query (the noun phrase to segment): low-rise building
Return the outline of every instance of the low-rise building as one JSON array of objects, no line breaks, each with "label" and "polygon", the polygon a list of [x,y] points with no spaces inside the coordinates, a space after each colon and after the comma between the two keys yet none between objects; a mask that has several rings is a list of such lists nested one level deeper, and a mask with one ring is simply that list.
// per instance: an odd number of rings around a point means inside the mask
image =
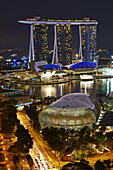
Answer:
[{"label": "low-rise building", "polygon": [[86,94],[80,93],[72,93],[62,97],[58,100],[52,104],[50,105],[42,111],[39,117],[40,125],[41,123],[42,128],[51,127],[51,126],[55,127],[60,128],[72,129],[79,130],[85,126],[90,126],[93,124],[91,123],[96,123],[97,118],[100,112],[100,105],[99,101],[95,98]]}]

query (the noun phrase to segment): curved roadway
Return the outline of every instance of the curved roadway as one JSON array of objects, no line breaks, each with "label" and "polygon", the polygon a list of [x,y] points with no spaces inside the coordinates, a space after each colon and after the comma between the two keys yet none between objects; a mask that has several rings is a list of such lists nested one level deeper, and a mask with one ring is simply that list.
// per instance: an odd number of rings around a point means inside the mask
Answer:
[{"label": "curved roadway", "polygon": [[47,161],[50,168],[51,169],[55,169],[51,166],[55,165],[56,169],[60,169],[59,162],[57,159],[57,158],[48,145],[44,143],[44,142],[40,135],[35,131],[31,125],[28,117],[26,113],[24,112],[26,111],[18,111],[17,113],[17,117],[20,121],[20,122],[25,128],[29,130],[29,133],[33,139],[34,144],[36,149],[37,149],[40,154],[41,155],[42,155],[45,160],[46,158],[46,162]]}]

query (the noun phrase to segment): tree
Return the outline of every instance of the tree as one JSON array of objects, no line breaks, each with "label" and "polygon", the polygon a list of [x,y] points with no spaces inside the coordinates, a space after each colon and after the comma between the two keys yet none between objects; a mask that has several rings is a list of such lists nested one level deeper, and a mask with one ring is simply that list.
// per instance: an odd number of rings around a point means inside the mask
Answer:
[{"label": "tree", "polygon": [[19,124],[19,120],[17,118],[16,112],[17,112],[16,108],[12,105],[8,103],[9,104],[5,105],[5,110],[4,108],[3,112],[6,116],[6,117],[8,120],[12,125],[13,126],[14,126]]},{"label": "tree", "polygon": [[39,121],[39,111],[36,111],[36,108],[34,106],[30,106],[30,108],[26,107],[25,109],[27,114],[29,117],[33,122],[33,126],[36,131],[39,132],[41,128]]},{"label": "tree", "polygon": [[14,164],[15,165],[17,170],[22,170],[23,169],[21,164],[20,163],[19,158],[17,156],[13,156],[13,160]]},{"label": "tree", "polygon": [[103,146],[105,142],[105,134],[104,136],[102,131],[97,132],[95,133],[95,137],[99,143],[100,146]]},{"label": "tree", "polygon": [[18,104],[18,101],[14,99],[10,99],[9,101],[8,99],[8,105],[13,105],[13,106]]},{"label": "tree", "polygon": [[106,166],[103,164],[104,163],[99,160],[98,159],[94,165],[95,170],[106,170]]},{"label": "tree", "polygon": [[32,148],[33,142],[31,137],[28,132],[29,131],[25,129],[22,125],[18,125],[17,128],[17,132],[16,130],[15,134],[17,137],[17,143],[16,141],[15,146],[18,151],[18,152],[27,153],[28,153],[30,148]]},{"label": "tree", "polygon": [[7,119],[3,119],[1,123],[1,126],[2,132],[8,133],[12,134],[10,133],[13,133],[14,129],[14,126],[12,126],[11,121],[10,123]]},{"label": "tree", "polygon": [[78,144],[79,144],[81,151],[82,149],[82,155],[84,150],[85,152],[85,150],[87,147],[87,146],[91,141],[91,135],[90,137],[91,132],[90,128],[87,126],[85,126],[80,130]]},{"label": "tree", "polygon": [[110,169],[111,168],[111,164],[110,166],[111,162],[109,158],[108,160],[104,160],[104,162],[103,162],[106,167]]},{"label": "tree", "polygon": [[76,162],[72,163],[69,163],[65,165],[60,169],[62,170],[93,170],[93,168],[86,162]]},{"label": "tree", "polygon": [[110,149],[113,149],[113,132],[108,132],[110,133],[106,133],[105,136],[105,142],[106,146]]},{"label": "tree", "polygon": [[67,138],[66,130],[64,128],[60,128],[58,131],[58,135],[59,135],[61,141],[64,142]]},{"label": "tree", "polygon": [[42,130],[42,134],[44,138],[45,139],[46,139],[48,143],[52,150],[59,151],[60,151],[64,150],[65,146],[65,142],[64,144],[65,141],[63,141],[61,136],[61,132],[56,128],[51,127],[50,129],[48,128],[46,128]]},{"label": "tree", "polygon": [[47,127],[43,129],[42,130],[42,134],[44,139],[47,140],[49,133],[49,128]]},{"label": "tree", "polygon": [[106,129],[106,126],[101,126],[100,130],[99,128],[100,132],[105,133]]},{"label": "tree", "polygon": [[30,155],[28,153],[26,156],[28,164],[29,164],[30,168],[34,167],[33,166],[33,161]]}]

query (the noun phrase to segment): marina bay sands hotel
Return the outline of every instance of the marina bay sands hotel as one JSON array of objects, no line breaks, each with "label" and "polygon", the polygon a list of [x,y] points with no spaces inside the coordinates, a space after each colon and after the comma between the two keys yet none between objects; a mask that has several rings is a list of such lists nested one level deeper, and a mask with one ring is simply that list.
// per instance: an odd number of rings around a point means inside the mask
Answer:
[{"label": "marina bay sands hotel", "polygon": [[48,56],[48,30],[49,26],[53,26],[55,28],[54,29],[53,52],[51,62],[52,64],[59,63],[63,65],[70,65],[72,62],[72,26],[78,26],[79,34],[79,57],[81,61],[94,62],[96,59],[96,54],[97,48],[96,50],[97,42],[97,28],[98,22],[95,20],[90,20],[90,18],[84,18],[81,20],[65,20],[45,19],[41,19],[41,18],[37,16],[33,18],[29,18],[22,20],[17,21],[20,23],[27,24],[31,25],[30,26],[30,33],[29,54],[29,62],[30,64],[31,60],[36,61],[47,61],[47,63],[49,59]]}]

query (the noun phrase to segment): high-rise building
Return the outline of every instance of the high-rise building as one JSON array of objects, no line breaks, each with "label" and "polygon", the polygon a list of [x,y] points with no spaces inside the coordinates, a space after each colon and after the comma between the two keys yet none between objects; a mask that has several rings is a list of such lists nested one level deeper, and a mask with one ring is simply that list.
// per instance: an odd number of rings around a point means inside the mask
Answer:
[{"label": "high-rise building", "polygon": [[41,60],[47,61],[48,57],[47,59],[48,53],[48,26],[44,24],[39,24],[41,25],[37,24],[34,24],[33,27],[34,44],[34,51],[35,61],[43,61]]},{"label": "high-rise building", "polygon": [[[96,59],[97,53],[97,49],[96,44],[97,46],[96,40],[97,26],[95,25],[82,25],[81,28],[81,40],[82,50],[82,54],[83,58],[82,59],[83,61],[94,62]],[[87,20],[91,21],[90,20],[89,17]],[[86,19],[85,20],[86,22]]]},{"label": "high-rise building", "polygon": [[[80,45],[79,49],[78,60],[81,56],[82,61],[91,61],[91,62],[95,61],[96,57],[96,34],[98,22],[95,20],[90,20],[89,18],[85,18],[81,20],[75,20],[77,19],[69,20],[64,20],[46,19],[42,19],[38,16],[33,17],[35,18],[27,18],[23,20],[19,20],[18,22],[20,23],[29,24],[30,26],[30,33],[29,54],[29,61],[28,68],[30,68],[30,62],[33,60],[41,61],[43,60],[53,64],[58,62],[62,64],[63,65],[67,65],[72,63],[72,33],[71,28],[74,26],[79,26],[79,31]],[[54,35],[53,40],[54,38],[53,47],[53,55],[47,55],[49,54],[48,47],[48,26],[50,29],[50,26],[54,27],[54,32],[52,31],[50,32],[55,34]],[[53,45],[50,42],[52,36],[50,34],[49,41],[49,45]]]},{"label": "high-rise building", "polygon": [[58,62],[62,64],[63,65],[67,65],[72,63],[72,38],[71,25],[65,24],[66,25],[62,24],[57,24],[57,41],[58,57]]}]

